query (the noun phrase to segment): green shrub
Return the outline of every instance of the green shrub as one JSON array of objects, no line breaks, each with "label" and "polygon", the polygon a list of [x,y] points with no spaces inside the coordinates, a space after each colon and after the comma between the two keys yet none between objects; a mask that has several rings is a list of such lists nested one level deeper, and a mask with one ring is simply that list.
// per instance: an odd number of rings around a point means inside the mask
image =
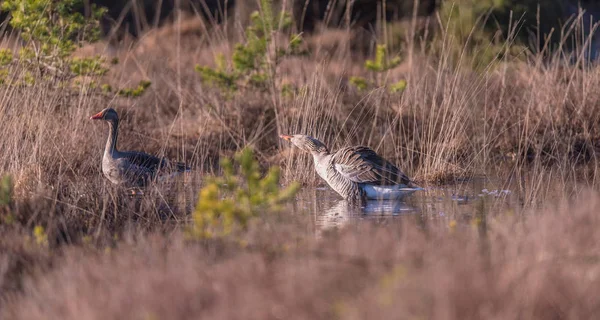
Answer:
[{"label": "green shrub", "polygon": [[356,76],[352,76],[349,80],[351,84],[355,86],[358,89],[362,91],[362,90],[366,90],[369,86],[369,84],[368,80],[362,77]]},{"label": "green shrub", "polygon": [[237,229],[246,229],[251,219],[267,214],[279,212],[283,208],[282,204],[294,198],[299,188],[299,184],[294,183],[282,190],[279,185],[280,171],[278,167],[271,167],[265,176],[261,177],[258,163],[254,158],[254,154],[251,149],[247,148],[235,155],[235,165],[231,160],[226,158],[221,161],[223,176],[210,178],[199,193],[199,198],[193,216],[193,224],[188,233],[195,238],[208,238],[225,236]]},{"label": "green shrub", "polygon": [[[150,87],[151,83],[150,81],[143,80],[139,82],[139,84],[134,88],[123,88],[118,91],[119,96],[130,97],[136,97],[140,96]],[[108,92],[110,92],[110,87],[106,86],[102,87],[103,91]]]},{"label": "green shrub", "polygon": [[9,205],[13,202],[13,198],[14,186],[12,178],[10,175],[5,175],[1,178],[0,183],[0,206],[4,207]]},{"label": "green shrub", "polygon": [[48,241],[48,235],[43,226],[37,225],[36,225],[33,230],[33,234],[35,243],[40,246],[47,247],[49,242]]},{"label": "green shrub", "polygon": [[[372,74],[372,80],[368,80],[362,77],[356,76],[350,77],[349,82],[360,90],[365,90],[369,88],[385,86],[384,73],[397,67],[402,62],[400,57],[389,58],[387,52],[387,47],[385,44],[381,44],[377,46],[374,60],[367,60],[364,65],[366,70]],[[389,93],[396,93],[401,92],[405,89],[407,84],[406,80],[401,80],[388,86]]]},{"label": "green shrub", "polygon": [[4,175],[0,181],[0,224],[11,224],[15,222],[14,214],[12,210],[12,206],[14,201],[14,186],[12,178],[10,175]]},{"label": "green shrub", "polygon": [[[28,86],[34,85],[38,81],[51,81],[58,87],[70,88],[73,84],[76,90],[85,84],[89,90],[99,88],[99,93],[108,93],[113,90],[107,85],[96,86],[96,81],[89,79],[104,76],[109,70],[109,65],[114,65],[118,63],[118,59],[112,59],[109,64],[103,57],[99,56],[84,58],[72,57],[78,47],[98,41],[101,35],[100,20],[107,10],[92,4],[90,17],[85,17],[79,11],[83,8],[85,0],[4,0],[0,8],[11,15],[10,24],[14,29],[19,30],[25,45],[16,53],[6,49],[0,50],[0,84],[6,84],[10,66],[16,63],[25,67],[25,71],[16,73],[16,84]],[[116,91],[119,95],[129,97],[137,97],[144,93],[150,85],[150,81],[141,81],[137,87],[131,88],[123,88]]]},{"label": "green shrub", "polygon": [[302,43],[302,37],[297,34],[292,34],[288,41],[282,46],[274,40],[274,35],[290,26],[292,21],[289,12],[281,11],[276,16],[273,12],[273,5],[271,0],[261,0],[261,12],[254,11],[251,15],[251,24],[246,30],[246,38],[244,42],[236,45],[229,63],[222,54],[217,55],[214,68],[198,65],[194,68],[200,75],[203,81],[217,86],[229,92],[234,92],[241,88],[249,87],[254,88],[266,89],[269,82],[275,79],[277,67],[284,58],[300,53],[299,48]]},{"label": "green shrub", "polygon": [[407,81],[405,80],[401,80],[394,83],[389,86],[389,91],[392,93],[397,93],[402,92],[406,89],[407,83]]},{"label": "green shrub", "polygon": [[401,61],[400,57],[396,57],[389,59],[386,52],[387,46],[385,45],[378,45],[376,49],[375,60],[367,60],[365,64],[365,68],[371,71],[381,73],[392,69],[399,65]]},{"label": "green shrub", "polygon": [[4,67],[5,66],[9,65],[13,60],[13,55],[11,50],[9,49],[0,49],[0,66]]},{"label": "green shrub", "polygon": [[100,27],[99,22],[106,9],[91,5],[91,15],[88,19],[76,10],[83,7],[83,0],[4,0],[0,8],[11,14],[10,25],[21,32],[20,35],[27,44],[20,51],[18,55],[19,60],[31,69],[44,75],[50,74],[56,77],[68,78],[80,75],[96,74],[104,69],[101,59],[97,58],[87,59],[74,59],[70,57],[78,46],[97,41],[100,37]]}]

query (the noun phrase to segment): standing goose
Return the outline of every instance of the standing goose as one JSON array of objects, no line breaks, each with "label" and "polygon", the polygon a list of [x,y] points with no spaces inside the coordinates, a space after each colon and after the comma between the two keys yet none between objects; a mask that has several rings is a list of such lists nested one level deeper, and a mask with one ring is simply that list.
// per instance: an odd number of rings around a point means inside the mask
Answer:
[{"label": "standing goose", "polygon": [[184,163],[173,163],[163,158],[159,158],[145,153],[132,151],[119,151],[117,148],[118,126],[119,121],[117,112],[111,108],[107,108],[89,118],[95,120],[103,120],[107,122],[109,126],[109,133],[102,161],[102,171],[106,178],[113,183],[127,187],[142,187],[147,186],[149,182],[156,178],[158,172],[174,175],[191,170]]},{"label": "standing goose", "polygon": [[360,146],[343,148],[334,153],[330,153],[328,149],[321,141],[306,135],[279,135],[283,139],[291,142],[298,148],[312,154],[316,171],[334,190],[344,198],[351,202],[364,201],[368,199],[397,200],[416,191],[424,189],[418,187],[399,169],[394,165],[381,157],[374,151],[368,147]]}]

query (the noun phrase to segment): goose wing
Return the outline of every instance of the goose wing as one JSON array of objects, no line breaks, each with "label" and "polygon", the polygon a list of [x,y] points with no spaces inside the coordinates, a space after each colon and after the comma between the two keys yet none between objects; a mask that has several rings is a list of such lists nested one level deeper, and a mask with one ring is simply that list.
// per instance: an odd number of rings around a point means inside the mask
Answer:
[{"label": "goose wing", "polygon": [[394,165],[380,156],[370,148],[363,146],[348,147],[338,150],[333,156],[334,167],[341,175],[350,180],[357,183],[363,183],[377,185],[409,184],[410,180],[403,172]]},{"label": "goose wing", "polygon": [[130,166],[135,167],[142,168],[143,170],[147,170],[153,172],[157,171],[160,168],[164,167],[168,163],[163,159],[159,158],[155,156],[140,152],[128,151],[130,152],[122,152],[123,157],[126,158]]},{"label": "goose wing", "polygon": [[133,171],[137,171],[141,173],[154,175],[159,170],[164,170],[174,172],[181,172],[191,170],[183,163],[175,162],[171,162],[164,158],[160,158],[152,155],[140,152],[123,152],[123,155],[127,160],[129,168]]}]

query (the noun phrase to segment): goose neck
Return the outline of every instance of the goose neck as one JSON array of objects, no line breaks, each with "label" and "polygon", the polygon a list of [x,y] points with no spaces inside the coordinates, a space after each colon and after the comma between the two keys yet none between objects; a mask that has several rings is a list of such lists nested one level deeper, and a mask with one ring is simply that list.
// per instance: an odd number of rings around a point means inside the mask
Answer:
[{"label": "goose neck", "polygon": [[118,126],[118,120],[110,120],[112,121],[108,121],[109,127],[109,133],[105,150],[106,155],[107,154],[112,154],[117,151]]},{"label": "goose neck", "polygon": [[315,163],[318,163],[324,161],[328,159],[330,155],[328,152],[312,152],[313,160],[314,158]]}]

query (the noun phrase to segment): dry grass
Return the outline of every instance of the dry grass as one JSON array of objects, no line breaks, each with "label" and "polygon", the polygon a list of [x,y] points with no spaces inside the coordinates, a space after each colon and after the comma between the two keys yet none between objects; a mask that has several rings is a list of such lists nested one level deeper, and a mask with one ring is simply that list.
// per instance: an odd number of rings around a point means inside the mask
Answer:
[{"label": "dry grass", "polygon": [[600,219],[596,212],[600,199],[596,193],[584,193],[576,203],[562,203],[550,209],[517,215],[507,213],[455,225],[446,217],[431,217],[417,224],[409,218],[352,224],[340,231],[327,233],[319,241],[307,235],[302,226],[302,217],[292,215],[272,229],[269,219],[257,223],[244,238],[251,245],[243,247],[230,244],[185,242],[181,233],[141,235],[135,232],[106,249],[86,246],[66,246],[50,258],[32,249],[12,245],[3,237],[3,265],[11,265],[15,256],[35,256],[21,263],[35,264],[33,275],[24,281],[22,290],[5,298],[4,315],[11,319],[144,319],[148,318],[191,319],[200,318],[223,319],[240,318],[345,319],[386,318],[467,319],[591,319],[600,312],[600,303],[596,297],[600,282],[600,239],[597,231]]},{"label": "dry grass", "polygon": [[[458,45],[450,35],[441,39],[447,48],[434,55],[423,49],[399,67],[379,77],[387,84],[406,78],[409,86],[403,94],[390,94],[383,88],[359,92],[348,83],[348,78],[355,75],[373,78],[362,66],[362,58],[352,53],[344,43],[352,37],[341,31],[333,31],[306,39],[312,55],[288,59],[278,67],[277,84],[291,84],[298,89],[293,96],[284,97],[273,91],[243,90],[232,96],[225,96],[220,90],[201,83],[193,68],[195,64],[212,65],[216,54],[230,55],[234,44],[219,31],[212,31],[209,36],[184,31],[198,29],[194,21],[150,33],[129,49],[113,49],[110,54],[122,61],[105,79],[115,87],[132,86],[142,79],[150,79],[153,84],[149,93],[140,99],[127,100],[108,97],[97,104],[108,104],[131,114],[132,128],[156,140],[153,148],[177,146],[176,153],[199,165],[204,165],[247,144],[256,147],[264,164],[279,164],[300,169],[286,172],[286,180],[298,179],[310,183],[315,181],[314,175],[306,175],[307,157],[285,157],[276,154],[282,147],[277,137],[279,133],[306,133],[322,139],[334,149],[349,144],[366,144],[402,166],[409,173],[422,181],[443,181],[476,173],[484,173],[488,168],[509,163],[520,171],[526,165],[557,165],[562,168],[565,179],[575,180],[567,170],[577,165],[595,163],[599,137],[598,94],[596,88],[600,79],[599,70],[582,59],[576,64],[566,63],[586,54],[585,48],[571,56],[558,55],[542,64],[542,54],[517,61],[494,61],[482,72],[470,70],[471,60],[477,58],[466,53],[457,57],[453,53]],[[79,111],[93,111],[88,99],[79,97]],[[105,52],[100,44],[86,53]],[[595,180],[595,173],[585,179]]]},{"label": "dry grass", "polygon": [[[212,65],[216,53],[230,54],[233,44],[218,37],[182,38],[175,30],[163,30],[144,39],[131,50],[117,52],[123,65],[109,76],[109,81],[117,85],[130,85],[143,78],[151,79],[154,85],[151,93],[136,101],[114,101],[117,107],[146,111],[151,107],[171,135],[182,137],[181,147],[188,150],[199,145],[204,146],[198,164],[249,144],[256,146],[264,163],[292,165],[281,161],[282,157],[273,155],[281,146],[277,138],[278,133],[303,133],[315,135],[334,148],[350,144],[366,144],[398,163],[412,175],[422,180],[432,181],[485,172],[487,168],[508,162],[521,170],[524,165],[558,165],[565,171],[577,165],[596,162],[598,131],[598,94],[595,88],[600,80],[598,69],[583,61],[574,65],[567,64],[571,57],[557,58],[544,64],[535,56],[519,61],[495,61],[483,72],[473,71],[461,65],[471,65],[469,54],[458,58],[442,50],[441,55],[415,54],[413,59],[382,76],[387,83],[407,78],[409,85],[404,93],[391,95],[382,88],[360,93],[348,84],[348,77],[356,75],[372,78],[362,67],[362,60],[341,44],[346,36],[341,30],[307,39],[307,46],[314,53],[310,56],[287,59],[279,68],[277,82],[294,85],[299,91],[291,97],[282,97],[278,92],[249,90],[225,98],[218,89],[200,84],[199,77],[193,70],[194,64]],[[306,175],[304,170],[287,171],[286,178],[314,182],[314,175]],[[285,158],[301,162],[300,169],[310,165],[305,158]],[[460,46],[447,37],[448,47]],[[565,178],[574,179],[568,172],[563,172]],[[596,172],[588,178],[595,181]]]},{"label": "dry grass", "polygon": [[[221,32],[197,34],[180,25],[150,33],[129,48],[105,49],[102,44],[82,50],[81,55],[105,52],[121,61],[103,80],[116,87],[131,86],[143,78],[153,81],[149,91],[137,100],[58,89],[51,83],[39,82],[31,87],[0,86],[0,169],[16,178],[15,205],[0,216],[0,313],[8,319],[186,318],[398,318],[473,319],[489,318],[584,319],[600,313],[600,304],[595,298],[599,285],[598,194],[588,193],[585,198],[550,209],[528,209],[521,213],[489,217],[484,212],[469,224],[455,224],[446,218],[423,216],[415,223],[408,219],[356,224],[316,239],[308,230],[308,218],[290,209],[290,216],[265,218],[237,238],[205,242],[185,241],[182,232],[205,174],[218,173],[217,159],[248,145],[254,146],[263,165],[283,165],[285,182],[298,179],[310,187],[318,183],[308,156],[289,148],[278,139],[279,132],[312,134],[334,149],[351,144],[367,144],[422,182],[448,181],[503,169],[518,182],[523,204],[538,204],[556,198],[552,192],[572,194],[566,187],[575,181],[597,186],[597,154],[600,138],[600,69],[583,61],[569,65],[570,57],[559,56],[542,62],[541,55],[517,61],[496,61],[482,72],[469,69],[471,56],[454,57],[446,51],[433,55],[425,48],[399,67],[382,76],[388,83],[406,78],[409,86],[402,94],[389,94],[383,87],[362,92],[348,85],[349,76],[373,77],[362,68],[362,60],[339,40],[349,36],[340,30],[306,39],[312,55],[288,59],[278,69],[277,84],[291,83],[299,90],[290,97],[271,91],[246,90],[230,96],[201,82],[194,64],[212,65],[216,53],[231,54],[234,43]],[[120,147],[151,152],[190,164],[196,171],[173,184],[153,186],[145,197],[133,200],[101,177],[100,160],[108,128],[87,118],[107,106],[115,107],[122,117]],[[48,247],[37,245],[31,231],[39,224],[48,232]],[[451,36],[442,39],[451,47]],[[5,223],[7,213],[14,222]]]}]

